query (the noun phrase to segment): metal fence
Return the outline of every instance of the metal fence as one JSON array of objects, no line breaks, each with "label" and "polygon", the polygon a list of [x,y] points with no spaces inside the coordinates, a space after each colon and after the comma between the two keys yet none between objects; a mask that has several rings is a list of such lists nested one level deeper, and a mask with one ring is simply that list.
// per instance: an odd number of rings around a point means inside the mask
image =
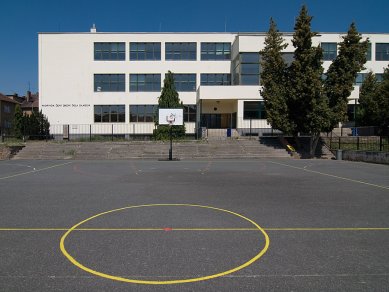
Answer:
[{"label": "metal fence", "polygon": [[389,152],[389,136],[354,136],[346,137],[328,137],[324,138],[324,139],[331,150],[347,150],[376,151],[380,151]]}]

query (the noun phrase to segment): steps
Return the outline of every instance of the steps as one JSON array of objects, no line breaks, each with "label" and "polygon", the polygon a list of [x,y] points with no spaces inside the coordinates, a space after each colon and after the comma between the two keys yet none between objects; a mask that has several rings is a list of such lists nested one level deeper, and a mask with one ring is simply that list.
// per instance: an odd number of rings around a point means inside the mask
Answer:
[{"label": "steps", "polygon": [[[63,143],[51,142],[28,142],[26,145],[13,159],[43,159],[54,160],[59,159],[92,160],[119,159],[167,159],[169,151],[169,142],[141,141],[133,141],[129,142],[67,142]],[[246,140],[228,139],[230,140],[193,141],[173,142],[173,157],[181,159],[226,159],[230,158],[247,159],[269,157],[291,157],[285,149],[281,147],[277,140],[263,142],[253,138],[252,140]]]}]

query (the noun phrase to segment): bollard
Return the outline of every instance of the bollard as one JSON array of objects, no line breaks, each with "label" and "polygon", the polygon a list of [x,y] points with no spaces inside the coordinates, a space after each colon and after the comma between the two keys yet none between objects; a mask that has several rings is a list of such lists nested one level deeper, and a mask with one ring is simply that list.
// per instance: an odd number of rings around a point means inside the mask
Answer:
[{"label": "bollard", "polygon": [[343,150],[339,149],[337,150],[336,151],[336,160],[342,160],[343,159],[342,155],[343,157]]}]

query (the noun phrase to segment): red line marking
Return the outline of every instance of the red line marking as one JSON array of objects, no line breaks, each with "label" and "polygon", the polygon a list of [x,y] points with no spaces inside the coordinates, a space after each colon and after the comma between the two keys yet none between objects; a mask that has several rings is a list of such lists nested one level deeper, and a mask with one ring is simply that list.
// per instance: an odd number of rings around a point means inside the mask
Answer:
[{"label": "red line marking", "polygon": [[163,228],[164,231],[172,231],[172,228]]}]

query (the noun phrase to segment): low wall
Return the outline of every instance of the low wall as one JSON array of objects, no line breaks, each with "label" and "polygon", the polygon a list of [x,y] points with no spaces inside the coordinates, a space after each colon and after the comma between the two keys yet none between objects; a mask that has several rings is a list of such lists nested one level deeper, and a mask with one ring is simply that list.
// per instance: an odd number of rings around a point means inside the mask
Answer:
[{"label": "low wall", "polygon": [[385,164],[389,164],[389,152],[369,151],[359,151],[343,150],[342,156],[344,160],[359,161],[376,163]]}]

